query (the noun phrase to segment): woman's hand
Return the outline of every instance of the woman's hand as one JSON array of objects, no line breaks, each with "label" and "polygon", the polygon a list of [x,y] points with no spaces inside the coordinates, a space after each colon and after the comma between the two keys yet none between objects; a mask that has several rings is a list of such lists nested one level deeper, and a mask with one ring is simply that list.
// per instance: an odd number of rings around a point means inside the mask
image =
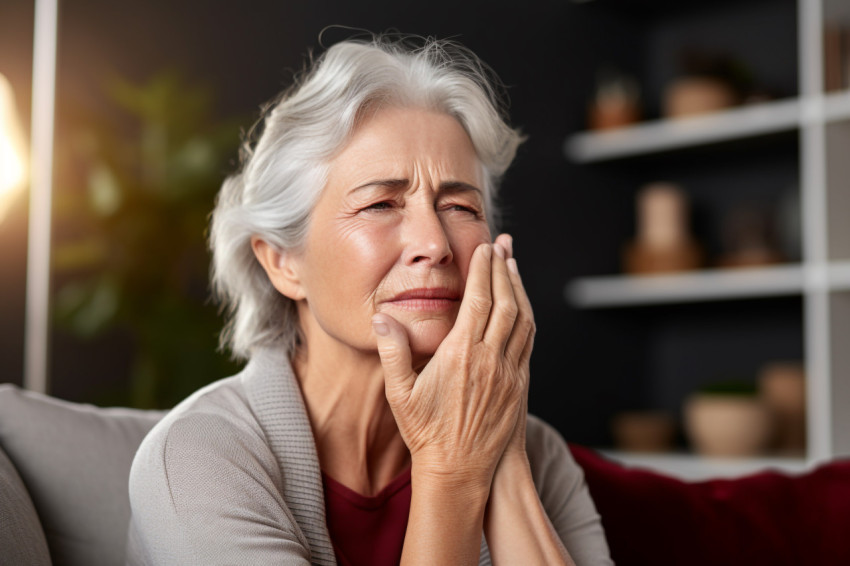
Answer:
[{"label": "woman's hand", "polygon": [[[387,314],[374,315],[373,322],[385,376],[386,395],[402,436],[411,453],[413,488],[408,526],[402,557],[404,566],[430,563],[477,564],[482,529],[486,531],[494,563],[523,563],[526,556],[534,563],[568,564],[568,558],[542,507],[532,481],[525,450],[526,416],[530,358],[535,330],[532,311],[518,273],[510,236],[500,235],[492,245],[480,245],[472,256],[465,292],[455,325],[418,376],[411,366],[411,354],[405,329]],[[515,519],[529,522],[512,537]],[[506,540],[493,544],[492,535]]]},{"label": "woman's hand", "polygon": [[502,234],[494,244],[479,246],[472,257],[464,295],[455,325],[418,377],[411,365],[411,355],[405,328],[385,313],[375,315],[373,323],[385,376],[386,395],[402,436],[410,451],[415,472],[452,484],[458,483],[488,489],[496,468],[505,453],[525,455],[525,410],[528,386],[528,366],[534,335],[533,315],[511,255],[510,237]]},{"label": "woman's hand", "polygon": [[519,310],[518,318],[526,317],[516,323],[530,326],[530,333],[526,348],[521,357],[523,362],[520,369],[525,374],[525,386],[523,392],[523,402],[517,418],[513,433],[499,465],[500,469],[504,460],[516,457],[523,462],[527,462],[526,449],[526,427],[528,408],[529,377],[530,373],[529,364],[536,327],[530,302],[521,281],[518,271],[516,261],[513,257],[513,246],[512,238],[506,234],[500,234],[494,242],[503,246],[507,252],[509,270],[513,272],[516,282],[514,286],[515,297]]}]

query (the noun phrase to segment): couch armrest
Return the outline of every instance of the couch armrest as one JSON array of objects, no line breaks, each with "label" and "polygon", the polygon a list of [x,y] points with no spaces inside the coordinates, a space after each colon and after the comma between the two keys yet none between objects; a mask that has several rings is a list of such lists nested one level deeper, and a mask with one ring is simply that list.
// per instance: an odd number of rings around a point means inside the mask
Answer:
[{"label": "couch armrest", "polygon": [[0,547],[2,551],[1,564],[24,564],[38,566],[51,564],[48,547],[42,527],[31,499],[23,482],[13,464],[0,445],[0,526]]}]

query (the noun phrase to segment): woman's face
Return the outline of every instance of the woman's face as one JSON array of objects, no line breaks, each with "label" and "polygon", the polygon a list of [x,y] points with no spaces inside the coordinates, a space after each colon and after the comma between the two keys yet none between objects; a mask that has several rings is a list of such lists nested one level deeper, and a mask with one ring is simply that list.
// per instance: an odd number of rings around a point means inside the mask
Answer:
[{"label": "woman's face", "polygon": [[459,123],[449,115],[420,109],[391,107],[378,110],[363,121],[344,150],[333,160],[325,188],[313,212],[305,246],[291,261],[300,287],[299,315],[308,345],[315,341],[328,339],[358,350],[376,351],[371,326],[371,316],[380,311],[393,317],[406,328],[415,360],[431,356],[453,326],[463,294],[471,255],[477,246],[490,241],[489,228],[484,213],[483,184],[479,164],[470,139]]}]

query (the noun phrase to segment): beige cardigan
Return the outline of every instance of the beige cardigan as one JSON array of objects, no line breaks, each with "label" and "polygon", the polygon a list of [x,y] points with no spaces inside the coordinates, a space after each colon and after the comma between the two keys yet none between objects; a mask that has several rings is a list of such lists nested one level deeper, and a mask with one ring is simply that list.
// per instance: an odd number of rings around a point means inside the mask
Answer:
[{"label": "beige cardigan", "polygon": [[[186,399],[157,424],[138,449],[130,475],[131,520],[128,538],[128,565],[194,564],[297,565],[336,565],[333,549],[326,526],[323,488],[315,444],[301,393],[285,354],[268,349],[256,352],[242,373],[207,386]],[[578,565],[612,565],[600,521],[579,468],[561,437],[549,426],[530,415],[527,428],[527,448],[537,490],[553,524]],[[483,535],[480,565],[492,563]]]}]

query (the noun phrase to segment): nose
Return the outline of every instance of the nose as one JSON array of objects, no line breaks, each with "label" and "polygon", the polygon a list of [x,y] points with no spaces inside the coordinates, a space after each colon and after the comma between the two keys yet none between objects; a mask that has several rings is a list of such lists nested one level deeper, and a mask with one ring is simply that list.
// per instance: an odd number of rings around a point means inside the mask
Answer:
[{"label": "nose", "polygon": [[439,215],[431,206],[414,211],[410,211],[405,220],[404,238],[405,242],[405,255],[404,260],[407,265],[421,264],[431,266],[441,266],[451,264],[453,256],[448,236]]}]

